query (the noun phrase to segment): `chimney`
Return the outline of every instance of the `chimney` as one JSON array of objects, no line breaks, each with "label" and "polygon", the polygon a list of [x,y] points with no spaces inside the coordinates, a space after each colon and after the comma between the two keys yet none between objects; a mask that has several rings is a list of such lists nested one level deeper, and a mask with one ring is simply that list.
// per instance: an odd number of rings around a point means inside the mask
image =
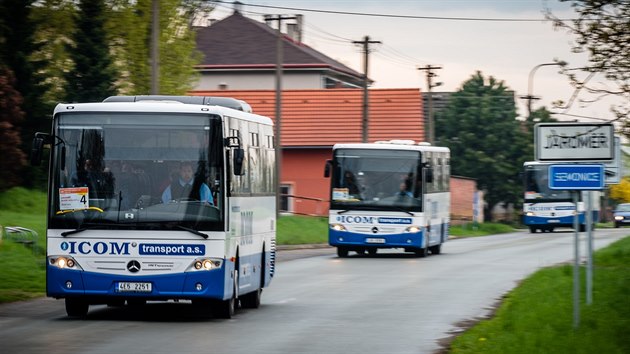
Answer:
[{"label": "chimney", "polygon": [[234,13],[241,13],[242,11],[242,3],[238,1],[234,1],[233,3],[234,7]]},{"label": "chimney", "polygon": [[302,33],[303,15],[296,15],[296,23],[288,24],[287,25],[287,33],[289,37],[295,41],[295,42],[300,43],[302,42]]}]

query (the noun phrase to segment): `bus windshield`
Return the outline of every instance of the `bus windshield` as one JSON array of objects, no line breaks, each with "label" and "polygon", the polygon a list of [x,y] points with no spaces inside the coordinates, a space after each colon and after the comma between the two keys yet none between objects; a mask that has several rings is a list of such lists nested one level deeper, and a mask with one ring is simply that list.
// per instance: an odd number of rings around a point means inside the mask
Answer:
[{"label": "bus windshield", "polygon": [[357,209],[364,210],[376,209],[381,210],[397,210],[422,211],[422,181],[421,156],[419,151],[411,151],[384,149],[337,149],[334,154],[331,193],[331,208],[349,210]]},{"label": "bus windshield", "polygon": [[553,190],[549,188],[548,166],[544,165],[540,165],[538,166],[526,166],[525,171],[525,202],[532,202],[555,201],[573,201],[569,190]]},{"label": "bus windshield", "polygon": [[149,229],[166,229],[174,226],[190,228],[196,230],[223,230],[223,212],[220,198],[224,187],[222,127],[220,118],[214,115],[117,112],[113,113],[83,112],[61,114],[55,119],[52,155],[52,180],[49,219],[49,228],[96,228],[113,229],[124,224],[124,228]]}]

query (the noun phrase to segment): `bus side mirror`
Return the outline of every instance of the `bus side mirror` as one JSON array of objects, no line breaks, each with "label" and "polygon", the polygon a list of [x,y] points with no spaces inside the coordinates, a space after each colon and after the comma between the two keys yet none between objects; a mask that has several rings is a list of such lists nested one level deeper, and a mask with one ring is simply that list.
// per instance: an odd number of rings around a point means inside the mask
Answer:
[{"label": "bus side mirror", "polygon": [[32,143],[32,147],[30,157],[30,164],[33,166],[38,166],[41,164],[42,156],[44,142],[43,138],[35,137]]},{"label": "bus side mirror", "polygon": [[325,178],[329,178],[330,177],[330,173],[332,164],[332,160],[327,160],[325,164],[325,168],[324,175]]},{"label": "bus side mirror", "polygon": [[30,162],[32,166],[39,166],[41,163],[43,151],[43,147],[45,143],[50,143],[50,135],[45,133],[37,132],[33,140],[32,145],[30,157]]},{"label": "bus side mirror", "polygon": [[433,183],[434,178],[432,177],[434,176],[433,172],[433,168],[431,167],[427,167],[425,170],[425,179],[426,183]]},{"label": "bus side mirror", "polygon": [[243,166],[243,164],[245,156],[244,149],[240,148],[237,148],[233,150],[233,165],[234,175],[238,175],[239,176],[244,175]]}]

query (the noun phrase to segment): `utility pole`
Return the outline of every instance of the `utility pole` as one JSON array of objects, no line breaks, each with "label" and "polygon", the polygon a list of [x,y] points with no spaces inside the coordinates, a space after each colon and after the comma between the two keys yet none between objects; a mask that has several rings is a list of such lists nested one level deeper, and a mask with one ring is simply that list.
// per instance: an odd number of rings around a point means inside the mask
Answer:
[{"label": "utility pole", "polygon": [[369,118],[369,106],[368,85],[368,81],[369,55],[370,51],[369,46],[371,44],[380,44],[380,41],[371,41],[369,36],[365,36],[362,41],[353,41],[353,44],[359,44],[363,46],[364,62],[363,94],[363,98],[362,127],[362,142],[367,144],[368,140]]},{"label": "utility pole", "polygon": [[433,145],[435,141],[435,126],[433,113],[433,109],[432,88],[442,85],[438,83],[433,84],[432,79],[438,75],[434,73],[433,70],[438,70],[443,68],[438,66],[425,65],[427,66],[418,68],[418,70],[422,70],[426,71],[427,89],[428,87],[428,110],[429,114],[428,121],[429,125],[427,135],[427,139],[429,143]]},{"label": "utility pole", "polygon": [[152,0],[152,13],[151,36],[151,94],[155,95],[159,94],[159,35],[160,30],[159,21],[159,0]]},{"label": "utility pole", "polygon": [[277,21],[276,70],[276,92],[275,123],[275,150],[276,168],[275,173],[276,195],[278,196],[276,199],[276,220],[279,218],[281,202],[280,194],[282,153],[281,136],[282,101],[282,85],[283,59],[283,35],[281,29],[283,20],[290,20],[298,18],[294,16],[289,17],[287,16],[278,15],[276,16],[265,16],[265,22],[272,21]]}]

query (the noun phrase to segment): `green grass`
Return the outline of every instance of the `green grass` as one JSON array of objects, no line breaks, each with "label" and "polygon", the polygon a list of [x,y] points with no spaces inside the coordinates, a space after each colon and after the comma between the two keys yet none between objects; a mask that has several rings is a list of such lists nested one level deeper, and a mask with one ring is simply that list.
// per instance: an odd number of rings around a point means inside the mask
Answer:
[{"label": "green grass", "polygon": [[45,291],[45,223],[46,197],[45,193],[19,188],[15,188],[0,194],[0,223],[3,227],[10,226],[19,226],[31,229],[38,233],[35,249],[6,240],[0,241],[0,303],[23,300],[44,295]]},{"label": "green grass", "polygon": [[451,225],[449,229],[449,233],[451,236],[464,237],[472,237],[506,233],[513,232],[515,231],[514,227],[509,225],[498,223],[469,223],[462,225]]},{"label": "green grass", "polygon": [[305,216],[297,215],[292,215],[288,216],[282,216],[278,219],[277,226],[277,245],[313,244],[324,243],[328,243],[328,218],[324,217]]},{"label": "green grass", "polygon": [[[517,353],[630,353],[630,338],[628,331],[630,324],[630,237],[626,237],[604,249],[597,251],[594,258],[593,302],[590,306],[584,303],[585,291],[583,286],[581,291],[580,324],[577,330],[573,328],[572,266],[568,265],[543,269],[529,277],[505,297],[495,315],[490,319],[482,321],[455,339],[452,343],[449,353]],[[581,282],[584,285],[584,269],[582,269]]]}]

